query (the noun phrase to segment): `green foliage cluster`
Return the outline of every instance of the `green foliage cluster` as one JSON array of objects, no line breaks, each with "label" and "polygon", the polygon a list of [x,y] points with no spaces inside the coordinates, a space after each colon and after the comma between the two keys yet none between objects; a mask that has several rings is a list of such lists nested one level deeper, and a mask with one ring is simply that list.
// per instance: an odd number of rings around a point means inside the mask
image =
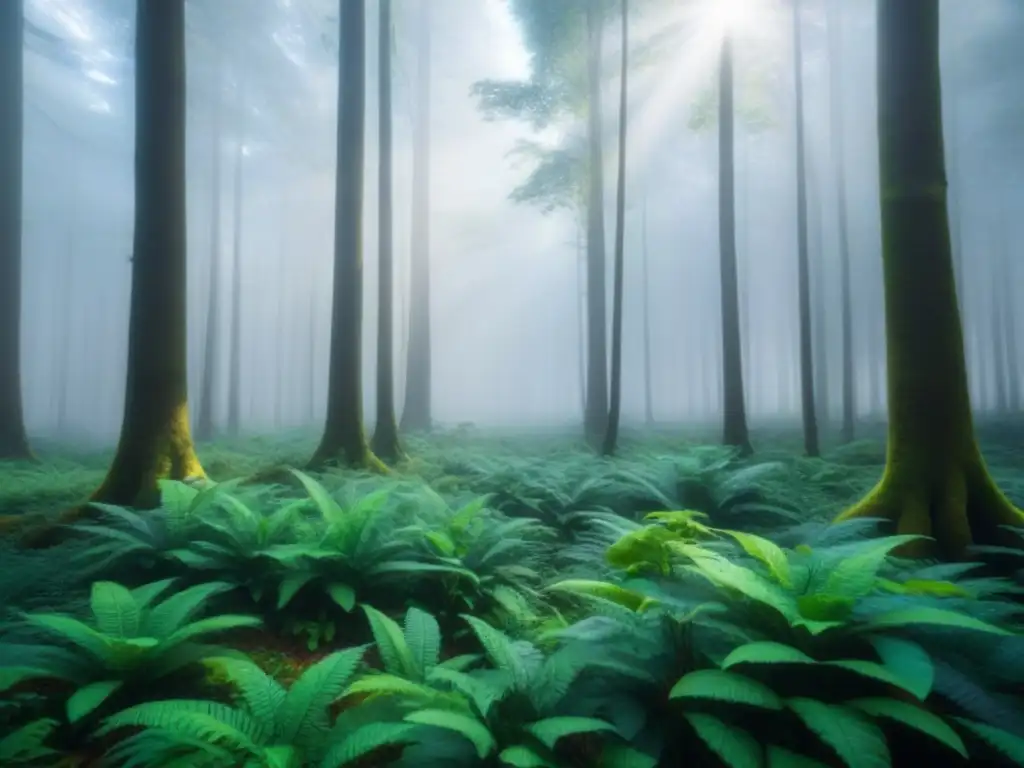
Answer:
[{"label": "green foliage cluster", "polygon": [[[910,536],[875,537],[871,520],[824,527],[793,492],[812,483],[827,487],[810,505],[828,512],[878,471],[875,447],[850,448],[836,461],[740,461],[728,450],[631,449],[613,461],[578,455],[554,460],[536,445],[521,454],[458,450],[437,439],[436,451],[387,479],[341,473],[281,475],[282,486],[225,483],[202,489],[166,482],[161,509],[143,513],[103,506],[100,519],[77,525],[75,546],[61,552],[63,569],[90,587],[61,605],[32,603],[18,590],[0,634],[0,764],[51,767],[75,754],[98,766],[229,768],[511,766],[644,768],[658,766],[788,766],[1024,765],[1024,650],[1019,583],[989,575],[983,565],[906,562],[897,555]],[[308,647],[287,639],[298,628]]]}]

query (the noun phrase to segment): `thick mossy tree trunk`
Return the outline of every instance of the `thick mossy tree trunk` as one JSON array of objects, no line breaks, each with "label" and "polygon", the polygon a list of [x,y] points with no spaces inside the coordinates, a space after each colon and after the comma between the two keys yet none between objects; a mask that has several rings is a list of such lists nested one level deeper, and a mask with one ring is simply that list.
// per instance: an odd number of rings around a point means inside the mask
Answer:
[{"label": "thick mossy tree trunk", "polygon": [[939,0],[880,0],[878,7],[878,122],[888,376],[889,425],[886,467],[882,479],[866,498],[838,518],[881,517],[894,521],[900,533],[932,536],[936,546],[913,547],[911,555],[935,549],[946,558],[962,558],[971,543],[999,540],[999,525],[1024,525],[1024,517],[998,489],[987,470],[974,435],[948,223],[942,127],[939,58]]},{"label": "thick mossy tree trunk", "polygon": [[719,71],[719,217],[720,269],[722,337],[721,342],[723,409],[723,443],[737,447],[745,455],[752,453],[745,411],[739,307],[735,220],[735,201],[733,71],[732,38],[727,34],[722,42]]},{"label": "thick mossy tree trunk", "polygon": [[0,196],[0,459],[22,460],[31,458],[24,420],[21,386],[21,287],[23,140],[23,36],[24,24],[22,0],[5,0],[0,6],[0,183],[4,192]]},{"label": "thick mossy tree trunk", "polygon": [[826,17],[828,27],[831,143],[836,189],[840,268],[842,341],[842,423],[841,434],[843,442],[853,441],[855,434],[855,416],[856,412],[853,341],[852,296],[845,168],[844,114],[843,103],[843,78],[842,13],[841,0],[829,0]]},{"label": "thick mossy tree trunk", "polygon": [[339,54],[334,272],[326,421],[321,441],[309,463],[309,469],[318,469],[333,463],[382,470],[384,466],[371,452],[366,439],[362,415],[362,319],[363,307],[362,226],[365,148],[366,56],[365,0],[339,0]]},{"label": "thick mossy tree trunk", "polygon": [[794,0],[792,14],[794,45],[794,72],[796,97],[797,193],[799,342],[801,407],[805,450],[807,456],[814,457],[820,456],[815,390],[809,260],[808,247],[807,182],[804,112],[803,55],[801,29],[801,0]]},{"label": "thick mossy tree trunk", "polygon": [[604,213],[602,102],[602,47],[604,15],[598,3],[590,2],[586,4],[588,98],[587,103],[588,180],[586,209],[587,219],[587,387],[585,409],[585,436],[591,447],[600,448],[604,439],[609,408],[608,395],[608,378],[606,296],[606,267]]},{"label": "thick mossy tree trunk", "polygon": [[200,381],[200,392],[196,424],[196,438],[202,441],[212,439],[214,431],[213,410],[215,375],[220,346],[220,316],[221,298],[220,283],[222,236],[221,216],[222,204],[221,179],[222,155],[222,128],[223,62],[218,58],[217,69],[217,89],[214,97],[211,139],[210,244],[210,259],[208,279],[208,289],[204,336],[203,365]]},{"label": "thick mossy tree trunk", "polygon": [[189,426],[187,398],[186,309],[186,169],[185,0],[137,0],[136,77],[135,220],[125,410],[118,448],[106,478],[94,495],[94,500],[126,506],[151,507],[159,502],[158,479],[203,479],[204,472],[195,453]]},{"label": "thick mossy tree trunk", "polygon": [[616,227],[614,261],[610,405],[602,448],[603,455],[610,456],[614,454],[617,444],[621,414],[622,380],[622,338],[623,332],[625,198],[628,77],[628,13],[626,0],[621,0],[621,52],[618,151],[616,202]]},{"label": "thick mossy tree trunk", "polygon": [[406,380],[401,426],[403,432],[426,432],[432,428],[432,355],[430,251],[430,156],[431,134],[430,128],[431,0],[420,0],[420,10],[416,84],[416,116],[413,139],[412,202],[410,280]]},{"label": "thick mossy tree trunk", "polygon": [[378,72],[379,106],[378,244],[378,308],[376,418],[372,447],[375,454],[387,461],[397,461],[402,455],[395,412],[393,331],[394,269],[392,218],[392,123],[391,86],[391,0],[379,0]]}]

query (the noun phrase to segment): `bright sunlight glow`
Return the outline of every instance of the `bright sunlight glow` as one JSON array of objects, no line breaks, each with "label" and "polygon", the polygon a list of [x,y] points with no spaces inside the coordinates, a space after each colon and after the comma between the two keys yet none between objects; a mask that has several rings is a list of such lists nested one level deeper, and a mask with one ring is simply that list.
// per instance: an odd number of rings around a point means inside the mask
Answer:
[{"label": "bright sunlight glow", "polygon": [[708,0],[704,13],[705,17],[704,21],[709,32],[719,36],[728,33],[734,33],[748,26],[756,15],[758,0]]}]

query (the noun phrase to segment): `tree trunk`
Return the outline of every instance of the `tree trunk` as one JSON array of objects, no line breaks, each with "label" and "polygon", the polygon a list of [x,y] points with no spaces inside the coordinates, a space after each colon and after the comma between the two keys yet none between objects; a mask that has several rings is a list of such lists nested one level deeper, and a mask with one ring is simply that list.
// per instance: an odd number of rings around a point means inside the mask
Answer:
[{"label": "tree trunk", "polygon": [[1002,246],[999,252],[1001,271],[1001,277],[997,287],[1001,295],[1001,302],[1003,309],[1003,332],[1005,343],[1005,354],[1008,365],[1007,375],[1008,397],[1008,408],[1011,413],[1019,413],[1021,406],[1021,398],[1019,372],[1019,361],[1017,335],[1017,318],[1013,293],[1016,278],[1012,253],[1013,248],[1007,225],[1004,220],[1001,227]]},{"label": "tree trunk", "polygon": [[847,196],[845,173],[845,140],[843,98],[843,71],[842,12],[841,0],[829,0],[826,10],[829,55],[831,147],[836,190],[840,269],[842,348],[842,415],[841,438],[844,443],[852,441],[855,435],[856,406],[850,253]]},{"label": "tree trunk", "polygon": [[56,387],[57,391],[57,429],[59,434],[63,435],[67,433],[71,387],[70,364],[72,340],[71,330],[73,326],[75,241],[74,213],[67,226],[63,270],[58,278],[61,300],[58,326],[60,335],[57,347],[58,362]]},{"label": "tree trunk", "polygon": [[23,31],[24,27],[23,0],[5,0],[0,6],[0,182],[4,191],[0,198],[0,459],[24,460],[31,458],[24,419],[21,385],[21,295],[23,160]]},{"label": "tree trunk", "polygon": [[213,105],[213,125],[211,133],[211,182],[210,257],[203,365],[200,383],[200,392],[196,425],[196,438],[203,441],[213,439],[214,429],[213,414],[214,410],[215,372],[219,359],[220,343],[220,283],[222,236],[221,212],[222,206],[221,177],[222,155],[221,145],[222,133],[223,63],[219,60],[217,66],[218,86]]},{"label": "tree trunk", "polygon": [[820,455],[814,385],[814,372],[808,243],[807,205],[803,78],[803,56],[801,31],[800,0],[793,0],[794,69],[796,96],[797,194],[799,341],[801,409],[802,413],[805,453],[812,458]]},{"label": "tree trunk", "polygon": [[378,308],[376,417],[372,448],[376,455],[388,461],[396,461],[402,456],[395,410],[394,377],[394,336],[393,329],[394,307],[394,273],[392,212],[392,116],[391,93],[391,0],[379,0],[379,38],[378,79],[379,101],[378,246]]},{"label": "tree trunk", "polygon": [[825,424],[827,430],[830,419],[831,393],[829,383],[830,362],[827,327],[827,285],[828,269],[824,244],[821,197],[822,187],[815,168],[809,171],[809,199],[813,207],[810,212],[811,225],[813,236],[813,247],[812,294],[814,302],[813,351],[815,358],[815,385],[819,424]]},{"label": "tree trunk", "polygon": [[284,420],[285,386],[287,380],[286,373],[290,370],[287,363],[288,335],[289,325],[285,308],[287,276],[289,266],[288,255],[288,224],[290,220],[289,200],[286,186],[282,183],[282,193],[281,208],[282,212],[278,248],[276,299],[276,328],[275,349],[276,367],[274,373],[274,409],[273,413],[275,430],[281,430]]},{"label": "tree trunk", "polygon": [[317,349],[316,345],[317,335],[317,293],[314,287],[310,292],[307,337],[307,379],[306,424],[313,424],[316,417],[316,411]]},{"label": "tree trunk", "polygon": [[991,323],[991,349],[993,358],[996,410],[997,414],[1005,414],[1009,409],[1007,378],[1008,361],[1006,352],[1005,323],[1007,308],[1003,302],[1004,295],[1000,287],[1002,276],[1002,255],[998,247],[994,250],[995,258],[988,263],[991,279],[991,304],[989,310],[989,319]]},{"label": "tree trunk", "polygon": [[719,222],[722,339],[721,344],[723,411],[723,443],[737,447],[743,455],[752,453],[745,411],[742,358],[739,318],[738,279],[735,234],[734,150],[733,72],[732,38],[727,34],[722,43],[719,71]]},{"label": "tree trunk", "polygon": [[[237,136],[233,197],[233,247],[231,301],[230,350],[228,393],[228,415],[227,432],[232,437],[238,437],[241,425],[241,293],[241,271],[243,226],[242,221],[244,208],[243,193],[243,174],[244,158],[245,122],[244,117]],[[243,112],[247,108],[243,90],[240,101]]]},{"label": "tree trunk", "polygon": [[577,221],[576,263],[576,314],[578,337],[578,362],[579,392],[582,415],[586,418],[587,384],[586,349],[587,336],[585,304],[586,298],[586,241],[582,222]]},{"label": "tree trunk", "polygon": [[153,507],[159,502],[159,479],[203,479],[204,472],[195,453],[190,431],[187,400],[186,260],[186,165],[185,0],[137,0],[135,115],[135,214],[126,393],[123,423],[117,450],[106,478],[92,499],[121,506]]},{"label": "tree trunk", "polygon": [[[987,470],[974,435],[948,223],[943,145],[939,56],[939,0],[880,0],[878,7],[878,119],[889,404],[888,452],[885,473],[872,493],[838,518],[879,517],[894,520],[900,533],[933,537],[939,555],[962,559],[971,543],[999,540],[999,525],[1024,525],[1024,517],[998,489]],[[910,554],[931,553],[934,548],[922,541],[910,548]]]},{"label": "tree trunk", "polygon": [[652,375],[650,313],[649,292],[648,236],[647,219],[647,201],[646,195],[643,202],[642,219],[642,237],[643,321],[644,384],[644,401],[645,423],[648,428],[653,427],[654,423],[652,390],[653,386]]},{"label": "tree trunk", "polygon": [[339,0],[339,62],[333,294],[326,420],[322,438],[310,461],[311,470],[335,463],[380,470],[385,468],[369,449],[362,420],[362,312],[363,308],[362,227],[365,149],[366,64],[365,0]]},{"label": "tree trunk", "polygon": [[602,41],[603,13],[596,3],[588,3],[586,7],[587,40],[588,128],[589,171],[587,207],[587,323],[588,339],[585,432],[588,441],[594,448],[600,448],[605,434],[609,409],[608,396],[608,377],[604,211],[602,110]]},{"label": "tree trunk", "polygon": [[626,0],[621,0],[620,10],[621,18],[621,51],[618,157],[616,200],[616,225],[614,266],[610,404],[602,450],[605,456],[613,455],[617,445],[621,413],[622,383],[622,341],[623,319],[624,269],[625,187],[626,161],[628,75],[628,14]]},{"label": "tree trunk", "polygon": [[432,428],[432,348],[430,249],[430,226],[431,74],[431,23],[430,0],[420,0],[420,34],[418,50],[416,92],[416,117],[413,142],[411,251],[409,313],[405,393],[401,424],[403,432],[428,431]]}]

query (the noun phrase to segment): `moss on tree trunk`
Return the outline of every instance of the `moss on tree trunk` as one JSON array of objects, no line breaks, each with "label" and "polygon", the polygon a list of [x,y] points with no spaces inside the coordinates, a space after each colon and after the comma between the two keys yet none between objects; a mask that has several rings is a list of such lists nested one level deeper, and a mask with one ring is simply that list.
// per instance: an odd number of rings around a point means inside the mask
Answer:
[{"label": "moss on tree trunk", "polygon": [[148,507],[158,503],[158,479],[204,478],[204,473],[195,452],[190,431],[187,398],[186,311],[185,103],[185,41],[184,0],[163,0],[158,3],[137,0],[136,80],[135,223],[126,395],[123,424],[117,451],[107,476],[92,498],[114,504]]},{"label": "moss on tree trunk", "polygon": [[340,51],[338,89],[337,161],[335,209],[335,253],[327,410],[325,427],[320,443],[308,465],[313,470],[335,463],[381,471],[386,469],[370,450],[366,438],[362,415],[362,390],[361,381],[363,285],[362,260],[362,225],[365,136],[365,0],[346,0],[340,3]]},{"label": "moss on tree trunk", "polygon": [[1024,517],[997,488],[987,470],[974,434],[948,224],[941,114],[938,0],[882,0],[879,5],[878,50],[879,133],[889,412],[887,461],[882,479],[868,496],[838,518],[883,517],[895,522],[899,532],[933,536],[936,546],[914,548],[912,555],[936,548],[943,557],[960,558],[972,542],[998,540],[998,526],[1024,524]]}]

